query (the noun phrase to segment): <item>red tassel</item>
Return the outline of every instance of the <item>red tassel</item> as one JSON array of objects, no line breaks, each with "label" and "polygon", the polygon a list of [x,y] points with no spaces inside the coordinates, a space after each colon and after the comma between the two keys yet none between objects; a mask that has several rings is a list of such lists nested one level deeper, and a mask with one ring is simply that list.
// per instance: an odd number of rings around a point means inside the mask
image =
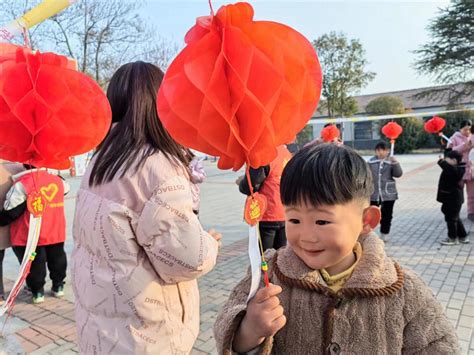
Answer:
[{"label": "red tassel", "polygon": [[268,272],[266,271],[264,271],[264,279],[265,285],[268,289],[269,285],[269,281]]}]

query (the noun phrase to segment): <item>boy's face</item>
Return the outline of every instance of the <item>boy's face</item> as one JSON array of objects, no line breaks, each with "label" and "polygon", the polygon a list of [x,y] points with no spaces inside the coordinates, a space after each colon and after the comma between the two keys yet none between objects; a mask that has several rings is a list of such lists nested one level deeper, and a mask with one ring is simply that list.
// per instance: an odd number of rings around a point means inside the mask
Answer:
[{"label": "boy's face", "polygon": [[331,269],[339,273],[344,270],[336,270],[338,266],[345,264],[348,260],[353,258],[353,248],[362,232],[370,232],[370,226],[367,231],[367,222],[363,222],[368,211],[371,215],[376,211],[373,217],[377,220],[372,222],[372,229],[378,224],[380,214],[378,208],[365,206],[361,201],[354,200],[346,204],[329,206],[325,205],[316,207],[305,204],[300,204],[293,206],[285,206],[286,224],[286,232],[288,243],[299,258],[311,269],[325,269],[331,273]]},{"label": "boy's face", "polygon": [[389,150],[387,149],[377,149],[376,148],[375,153],[378,159],[386,159],[389,154]]}]

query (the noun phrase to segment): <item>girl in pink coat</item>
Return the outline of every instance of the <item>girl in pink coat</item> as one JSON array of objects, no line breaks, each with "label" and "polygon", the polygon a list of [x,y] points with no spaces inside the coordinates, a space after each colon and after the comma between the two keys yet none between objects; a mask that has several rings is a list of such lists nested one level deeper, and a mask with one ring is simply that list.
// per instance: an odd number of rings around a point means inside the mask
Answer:
[{"label": "girl in pink coat", "polygon": [[193,196],[193,184],[190,166],[192,154],[172,139],[161,123],[156,110],[156,94],[163,78],[163,72],[152,64],[137,62],[124,65],[112,76],[107,93],[112,109],[112,128],[98,149],[87,170],[78,193],[73,233],[74,241],[72,275],[75,301],[78,346],[81,354],[189,354],[199,333],[199,294],[197,280],[215,266],[220,233],[204,231],[194,211],[196,205]]},{"label": "girl in pink coat", "polygon": [[472,122],[470,120],[466,120],[461,123],[460,130],[454,133],[452,137],[450,138],[451,142],[447,147],[460,152],[463,156],[463,161],[466,165],[465,173],[463,179],[466,186],[467,194],[467,204],[468,216],[469,220],[474,221],[474,176],[472,172],[472,163],[469,158],[469,154],[474,146],[474,137],[471,133]]}]

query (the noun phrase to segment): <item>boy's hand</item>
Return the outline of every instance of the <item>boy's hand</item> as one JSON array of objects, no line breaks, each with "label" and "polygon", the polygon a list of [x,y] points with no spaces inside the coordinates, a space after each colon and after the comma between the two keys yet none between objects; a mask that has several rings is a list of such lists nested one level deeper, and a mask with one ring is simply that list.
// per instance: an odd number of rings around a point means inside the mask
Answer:
[{"label": "boy's hand", "polygon": [[233,344],[233,350],[239,352],[246,352],[251,350],[262,343],[266,337],[272,336],[285,326],[286,322],[286,318],[284,315],[284,311],[277,296],[282,292],[282,287],[271,284],[269,287],[260,289],[248,304],[247,308],[247,312],[243,319],[237,332]]},{"label": "boy's hand", "polygon": [[249,324],[254,330],[257,335],[261,337],[268,337],[277,333],[286,323],[286,318],[284,315],[284,311],[277,296],[282,292],[282,288],[276,285],[270,284],[270,287],[260,289],[252,300],[248,304],[246,317]]},{"label": "boy's hand", "polygon": [[398,161],[394,156],[390,156],[389,160],[393,163],[395,164],[399,162]]}]

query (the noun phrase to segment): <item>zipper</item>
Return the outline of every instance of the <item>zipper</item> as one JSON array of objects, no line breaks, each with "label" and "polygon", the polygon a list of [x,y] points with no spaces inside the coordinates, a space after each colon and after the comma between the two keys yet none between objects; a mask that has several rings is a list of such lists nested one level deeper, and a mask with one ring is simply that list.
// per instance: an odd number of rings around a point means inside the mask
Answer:
[{"label": "zipper", "polygon": [[378,177],[379,197],[380,202],[384,202],[383,199],[381,183],[381,177],[383,165],[384,160],[381,160],[380,164],[379,165]]}]

